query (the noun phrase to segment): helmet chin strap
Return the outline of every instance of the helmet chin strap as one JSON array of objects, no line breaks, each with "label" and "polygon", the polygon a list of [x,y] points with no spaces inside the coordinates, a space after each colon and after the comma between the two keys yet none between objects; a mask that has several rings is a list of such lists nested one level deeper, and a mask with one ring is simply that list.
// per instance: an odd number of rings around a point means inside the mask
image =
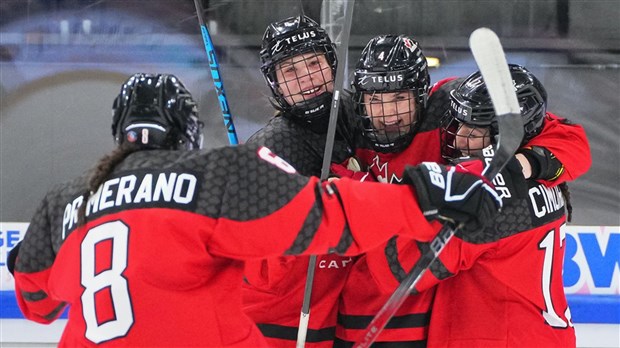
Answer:
[{"label": "helmet chin strap", "polygon": [[294,106],[285,109],[285,116],[300,122],[311,127],[312,130],[318,133],[326,133],[330,114],[330,107],[332,100],[332,93],[327,92],[304,102],[298,103]]}]

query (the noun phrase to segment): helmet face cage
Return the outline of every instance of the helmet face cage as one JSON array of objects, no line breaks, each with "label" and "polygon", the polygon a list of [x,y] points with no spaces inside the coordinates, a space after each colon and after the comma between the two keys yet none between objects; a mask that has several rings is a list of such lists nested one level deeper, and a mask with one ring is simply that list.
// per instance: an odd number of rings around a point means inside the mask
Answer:
[{"label": "helmet face cage", "polygon": [[402,35],[382,35],[374,38],[366,46],[356,67],[353,84],[355,107],[357,116],[362,118],[364,127],[363,135],[371,144],[374,150],[385,153],[392,152],[400,152],[410,144],[420,123],[420,119],[427,102],[430,83],[426,59],[418,45],[414,40]]},{"label": "helmet face cage", "polygon": [[495,134],[494,127],[490,125],[477,125],[465,122],[452,116],[452,110],[448,110],[442,119],[440,131],[440,136],[442,157],[448,160],[465,156],[480,154],[483,149],[490,145],[495,143]]},{"label": "helmet face cage", "polygon": [[366,138],[370,141],[374,149],[380,152],[400,152],[409,145],[417,128],[419,115],[415,94],[412,90],[405,89],[388,92],[368,92],[360,93],[355,102],[357,106],[356,109],[360,110],[359,116],[362,117],[363,133]]},{"label": "helmet face cage", "polygon": [[[481,148],[470,145],[482,143],[475,137],[486,132],[488,140],[482,148],[496,143],[498,132],[496,117],[492,102],[480,73],[476,72],[468,77],[463,83],[450,93],[450,109],[443,118],[441,128],[442,154],[444,158],[454,158],[470,154]],[[522,144],[539,134],[543,127],[543,123],[546,112],[546,103],[547,95],[545,89],[537,78],[522,66],[511,64],[509,66],[520,107],[524,125],[524,137]],[[470,132],[474,127],[477,131]]]},{"label": "helmet face cage", "polygon": [[202,148],[203,137],[202,132],[203,124],[198,118],[197,106],[188,90],[175,76],[163,74],[157,75],[140,73],[132,76],[124,83],[119,94],[113,103],[113,114],[112,133],[118,145],[126,141],[136,143],[146,148],[171,149],[184,149],[188,150]]},{"label": "helmet face cage", "polygon": [[260,56],[262,65],[261,70],[272,92],[274,104],[277,108],[310,123],[329,115],[329,108],[332,99],[333,83],[337,62],[335,48],[327,34],[316,22],[306,16],[300,16],[273,23],[268,27],[263,37],[263,42]]}]

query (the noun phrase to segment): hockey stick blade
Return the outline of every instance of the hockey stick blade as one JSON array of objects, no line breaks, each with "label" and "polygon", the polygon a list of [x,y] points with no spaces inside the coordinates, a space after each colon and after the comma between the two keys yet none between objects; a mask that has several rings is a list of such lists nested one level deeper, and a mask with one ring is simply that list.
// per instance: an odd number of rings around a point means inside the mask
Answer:
[{"label": "hockey stick blade", "polygon": [[[340,104],[340,96],[343,88],[345,72],[347,70],[345,58],[347,54],[354,4],[355,0],[343,0],[346,2],[344,15],[345,20],[341,35],[341,42],[337,49],[337,56],[340,62],[336,70],[336,74],[334,84],[334,89],[329,119],[320,178],[322,180],[327,179],[333,151],[336,128]],[[300,316],[298,332],[296,344],[296,348],[304,348],[310,317],[310,303],[316,265],[316,255],[310,255],[303,300]]]},{"label": "hockey stick blade", "polygon": [[[518,148],[523,138],[523,123],[517,98],[501,43],[494,32],[486,28],[479,28],[470,35],[470,47],[488,90],[496,112],[498,127],[498,136],[493,157],[483,173],[485,177],[491,180],[503,169]],[[449,241],[460,227],[447,222],[430,243],[430,248],[423,253],[410,272],[373,319],[367,328],[361,342],[356,343],[354,347],[359,348],[370,347],[390,320],[406,299],[424,274],[436,259]]]},{"label": "hockey stick blade", "polygon": [[513,83],[502,46],[498,37],[492,30],[483,27],[477,29],[471,34],[469,42],[472,53],[478,66],[492,101],[498,124],[499,134],[493,160],[485,169],[483,175],[488,178],[494,178],[503,168],[519,146],[523,138],[524,131],[520,108]]},{"label": "hockey stick blade", "polygon": [[230,145],[238,145],[238,139],[235,128],[225,92],[223,83],[222,76],[219,70],[219,65],[217,61],[212,41],[204,19],[204,10],[201,3],[202,0],[194,0],[195,6],[203,40],[209,63],[211,74],[217,95],[225,126],[227,130]]}]

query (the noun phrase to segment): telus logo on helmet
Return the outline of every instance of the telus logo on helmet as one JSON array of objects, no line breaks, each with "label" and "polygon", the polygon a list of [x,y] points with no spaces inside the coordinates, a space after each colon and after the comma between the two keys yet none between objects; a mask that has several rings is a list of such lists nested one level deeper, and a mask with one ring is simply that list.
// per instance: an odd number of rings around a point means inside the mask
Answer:
[{"label": "telus logo on helmet", "polygon": [[[456,102],[455,102],[454,98],[451,98],[450,103],[451,109],[457,113],[457,115],[463,118],[467,118],[471,116],[472,112],[472,110],[470,106],[460,104]],[[453,92],[455,91],[451,91],[451,95]]]},{"label": "telus logo on helmet", "polygon": [[308,30],[310,31],[305,31],[298,34],[293,35],[289,37],[278,40],[276,42],[271,49],[272,54],[274,54],[281,51],[285,46],[290,44],[299,42],[304,41],[311,38],[316,38],[317,34],[315,30]]},{"label": "telus logo on helmet", "polygon": [[362,75],[358,80],[358,84],[364,86],[368,84],[369,83],[373,83],[373,84],[377,83],[382,84],[397,82],[401,82],[404,80],[404,76],[401,74],[397,74],[399,75],[378,76]]},{"label": "telus logo on helmet", "polygon": [[358,79],[357,81],[358,85],[362,85],[362,86],[367,84],[368,83],[367,79],[368,81],[368,75],[364,75],[359,78]]}]

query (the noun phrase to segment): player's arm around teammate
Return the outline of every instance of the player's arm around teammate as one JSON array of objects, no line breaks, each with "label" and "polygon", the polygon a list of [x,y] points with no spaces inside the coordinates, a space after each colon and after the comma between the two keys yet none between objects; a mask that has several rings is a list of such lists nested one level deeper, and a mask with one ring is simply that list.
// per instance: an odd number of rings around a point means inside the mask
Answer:
[{"label": "player's arm around teammate", "polygon": [[[69,318],[59,345],[63,347],[90,346],[266,346],[265,338],[241,309],[241,288],[244,260],[277,255],[337,253],[353,256],[379,244],[396,233],[427,240],[432,237],[433,226],[423,217],[427,210],[436,208],[450,212],[461,211],[475,220],[486,221],[494,217],[502,203],[494,190],[478,176],[463,172],[452,174],[459,178],[450,189],[470,193],[460,202],[446,202],[440,207],[419,206],[413,186],[395,186],[386,191],[382,185],[367,185],[349,180],[329,183],[298,175],[292,167],[265,147],[246,145],[201,151],[202,131],[195,104],[189,92],[174,75],[136,74],[126,81],[114,103],[113,134],[118,145],[110,154],[103,157],[92,171],[51,189],[38,207],[20,246],[10,259],[19,307],[28,319],[42,323],[53,322],[69,305]],[[420,166],[410,174],[430,186],[429,170]],[[435,175],[448,176],[447,167],[437,166]],[[382,218],[372,217],[374,212],[381,212]],[[412,229],[423,221],[425,228]],[[378,224],[386,229],[377,231]]]}]

